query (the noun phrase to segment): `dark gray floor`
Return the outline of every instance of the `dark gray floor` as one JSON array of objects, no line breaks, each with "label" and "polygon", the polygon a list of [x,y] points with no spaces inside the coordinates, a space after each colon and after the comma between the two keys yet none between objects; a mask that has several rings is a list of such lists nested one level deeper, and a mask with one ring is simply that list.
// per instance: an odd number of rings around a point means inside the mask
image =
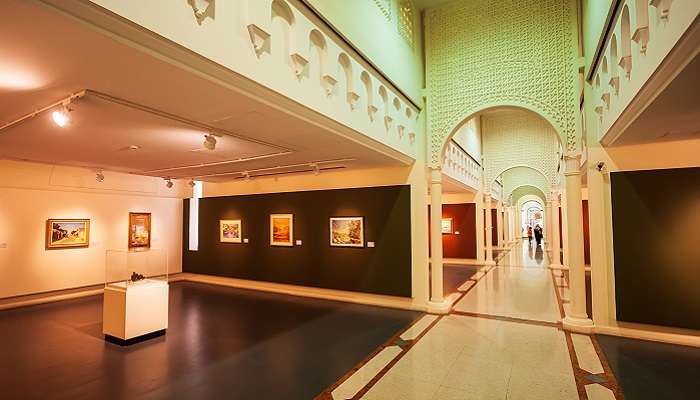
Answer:
[{"label": "dark gray floor", "polygon": [[0,312],[0,399],[312,399],[329,386],[392,336],[418,317],[419,313],[180,282],[171,284],[169,329],[165,336],[125,348],[104,342],[101,333],[102,297],[98,296]]},{"label": "dark gray floor", "polygon": [[688,400],[700,398],[700,349],[696,348],[603,335],[597,335],[597,339],[622,390],[626,400],[677,400]]},{"label": "dark gray floor", "polygon": [[443,290],[445,295],[457,292],[459,287],[474,275],[477,273],[481,266],[446,264],[443,267]]}]

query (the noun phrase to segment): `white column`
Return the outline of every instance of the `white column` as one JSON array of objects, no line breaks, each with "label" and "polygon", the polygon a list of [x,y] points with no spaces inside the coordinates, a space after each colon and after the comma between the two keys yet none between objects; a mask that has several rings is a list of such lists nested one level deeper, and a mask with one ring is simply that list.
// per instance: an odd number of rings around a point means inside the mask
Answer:
[{"label": "white column", "polygon": [[485,265],[494,265],[496,264],[493,258],[493,251],[492,232],[493,228],[492,224],[491,207],[491,198],[490,194],[485,194],[484,197],[485,221],[486,221],[485,226],[484,234],[486,245],[486,258]]},{"label": "white column", "polygon": [[551,240],[550,242],[551,235],[551,231],[552,209],[552,205],[551,200],[547,200],[545,208],[545,226],[543,227],[544,231],[544,241],[545,247],[544,245],[545,250],[549,251],[551,247]]},{"label": "white column", "polygon": [[446,313],[450,309],[444,300],[443,291],[443,252],[441,227],[442,211],[442,190],[441,181],[442,175],[441,170],[438,166],[437,168],[431,168],[431,185],[430,189],[431,197],[431,224],[430,228],[431,242],[431,293],[429,305],[429,311],[434,312],[442,312]]},{"label": "white column", "polygon": [[480,265],[484,262],[485,243],[484,236],[484,222],[483,218],[484,212],[483,196],[481,191],[475,195],[476,221],[476,259]]},{"label": "white column", "polygon": [[560,259],[560,248],[561,246],[559,230],[559,209],[560,205],[558,197],[558,194],[552,193],[552,209],[551,216],[552,214],[551,235],[551,261],[550,268],[557,269],[561,269],[562,267]]},{"label": "white column", "polygon": [[565,160],[566,166],[565,170],[567,217],[567,224],[569,247],[569,273],[570,295],[570,306],[567,310],[567,315],[562,321],[565,329],[587,333],[592,331],[593,323],[586,313],[586,297],[583,240],[581,184],[580,169],[580,155],[566,155]]}]

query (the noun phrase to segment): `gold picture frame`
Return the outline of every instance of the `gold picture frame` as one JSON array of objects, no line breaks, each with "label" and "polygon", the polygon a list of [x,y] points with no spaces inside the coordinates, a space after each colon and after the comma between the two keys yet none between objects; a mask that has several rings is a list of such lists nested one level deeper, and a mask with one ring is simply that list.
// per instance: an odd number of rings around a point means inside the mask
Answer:
[{"label": "gold picture frame", "polygon": [[46,223],[46,249],[84,248],[89,247],[90,229],[90,219],[48,219]]},{"label": "gold picture frame", "polygon": [[337,247],[364,247],[364,217],[329,217],[330,232],[330,246]]},{"label": "gold picture frame", "polygon": [[294,227],[293,214],[270,214],[270,246],[294,246]]},{"label": "gold picture frame", "polygon": [[242,243],[242,220],[220,220],[220,242],[225,243]]},{"label": "gold picture frame", "polygon": [[141,212],[130,212],[129,215],[128,240],[128,249],[149,249],[151,245],[151,213]]}]

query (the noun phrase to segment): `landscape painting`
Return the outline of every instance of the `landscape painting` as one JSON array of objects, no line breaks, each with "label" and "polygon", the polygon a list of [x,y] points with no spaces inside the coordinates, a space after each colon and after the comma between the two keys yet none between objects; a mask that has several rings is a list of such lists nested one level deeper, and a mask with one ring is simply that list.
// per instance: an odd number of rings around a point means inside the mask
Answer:
[{"label": "landscape painting", "polygon": [[293,246],[293,214],[272,214],[270,217],[270,244],[273,246]]},{"label": "landscape painting", "polygon": [[151,213],[133,213],[129,213],[129,228],[128,249],[146,249],[150,248],[151,240]]},{"label": "landscape painting", "polygon": [[89,247],[90,219],[48,219],[46,227],[46,249],[53,249],[85,247]]},{"label": "landscape painting", "polygon": [[220,220],[220,242],[227,243],[242,243],[242,231],[241,220]]},{"label": "landscape painting", "polygon": [[451,218],[442,218],[441,223],[441,230],[443,234],[452,234],[453,232],[453,219]]},{"label": "landscape painting", "polygon": [[330,246],[347,247],[364,247],[364,232],[363,217],[330,217]]}]

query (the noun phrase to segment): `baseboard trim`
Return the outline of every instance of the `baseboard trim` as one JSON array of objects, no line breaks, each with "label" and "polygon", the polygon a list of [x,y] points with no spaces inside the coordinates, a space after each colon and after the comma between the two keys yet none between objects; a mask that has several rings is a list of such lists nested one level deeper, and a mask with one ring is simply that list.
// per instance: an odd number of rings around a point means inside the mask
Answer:
[{"label": "baseboard trim", "polygon": [[[676,331],[671,328],[666,329],[662,327],[651,326],[645,327],[609,326],[595,325],[594,330],[595,333],[628,338],[688,346],[695,347],[700,347],[700,332],[688,330],[680,330]],[[698,332],[695,334],[692,332]]]},{"label": "baseboard trim", "polygon": [[[75,299],[103,294],[104,290],[104,285],[93,285],[88,287],[76,288],[55,291],[14,297],[1,300],[0,305],[0,311],[10,309],[29,306],[44,304],[67,300]],[[182,273],[176,273],[168,277],[168,281],[173,282],[183,280]]]},{"label": "baseboard trim", "polygon": [[485,260],[480,261],[475,259],[450,258],[444,258],[443,260],[443,264],[465,265],[485,265]]},{"label": "baseboard trim", "polygon": [[428,305],[416,303],[412,298],[406,298],[382,295],[310,287],[266,282],[199,274],[181,273],[181,279],[190,282],[201,283],[282,294],[294,296],[313,298],[350,303],[416,311],[428,312]]}]

